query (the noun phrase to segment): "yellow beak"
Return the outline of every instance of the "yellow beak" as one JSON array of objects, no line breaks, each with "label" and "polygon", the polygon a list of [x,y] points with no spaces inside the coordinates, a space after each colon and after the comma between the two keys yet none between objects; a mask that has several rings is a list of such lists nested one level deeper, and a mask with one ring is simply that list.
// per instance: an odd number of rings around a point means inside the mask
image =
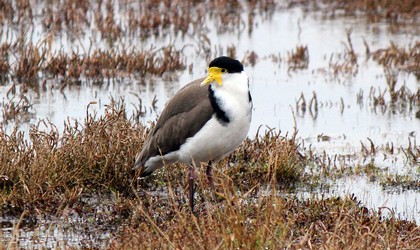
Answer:
[{"label": "yellow beak", "polygon": [[215,81],[220,85],[222,85],[222,69],[218,67],[210,67],[208,70],[208,76],[201,82],[201,86],[204,86],[211,83]]}]

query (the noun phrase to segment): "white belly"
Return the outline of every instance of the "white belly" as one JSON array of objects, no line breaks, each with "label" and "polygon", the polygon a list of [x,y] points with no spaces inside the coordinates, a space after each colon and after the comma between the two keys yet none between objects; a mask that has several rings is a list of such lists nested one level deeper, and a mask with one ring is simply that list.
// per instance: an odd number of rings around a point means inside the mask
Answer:
[{"label": "white belly", "polygon": [[240,115],[235,117],[240,117],[240,119],[235,119],[224,125],[221,124],[214,115],[209,122],[207,122],[203,128],[193,137],[189,138],[186,142],[178,151],[178,157],[180,161],[190,164],[191,163],[199,164],[199,162],[217,161],[233,151],[241,144],[246,137],[249,130],[251,112],[246,112],[249,114]]}]

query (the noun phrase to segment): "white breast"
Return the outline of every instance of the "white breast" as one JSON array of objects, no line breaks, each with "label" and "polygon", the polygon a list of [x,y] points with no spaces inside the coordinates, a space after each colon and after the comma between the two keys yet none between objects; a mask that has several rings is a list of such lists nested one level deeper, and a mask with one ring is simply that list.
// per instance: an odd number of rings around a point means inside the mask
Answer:
[{"label": "white breast", "polygon": [[229,118],[229,123],[222,123],[217,119],[215,114],[197,134],[187,140],[185,144],[181,146],[177,153],[179,160],[186,163],[195,163],[211,161],[217,161],[233,151],[241,144],[246,137],[250,127],[252,103],[249,102],[248,83],[248,78],[245,72],[231,75],[228,79],[223,79],[223,86],[213,86],[215,96],[218,100],[221,107]]}]

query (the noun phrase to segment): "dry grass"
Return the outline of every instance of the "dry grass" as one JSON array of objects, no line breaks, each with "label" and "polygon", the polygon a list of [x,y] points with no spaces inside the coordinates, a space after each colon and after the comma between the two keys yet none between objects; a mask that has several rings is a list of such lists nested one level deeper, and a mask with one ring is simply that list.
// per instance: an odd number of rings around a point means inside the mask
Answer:
[{"label": "dry grass", "polygon": [[[124,102],[112,100],[111,104],[106,108],[105,115],[100,117],[88,112],[84,123],[67,120],[63,133],[59,132],[55,125],[43,120],[32,127],[27,135],[15,129],[10,135],[1,130],[0,150],[2,157],[0,161],[0,169],[3,179],[2,184],[4,188],[1,196],[3,204],[8,204],[18,211],[38,209],[50,211],[58,208],[61,202],[70,202],[78,197],[71,197],[78,190],[115,190],[123,194],[131,193],[133,182],[136,178],[136,174],[130,170],[134,157],[141,145],[148,130],[136,122],[138,115],[133,114],[131,118],[127,118]],[[250,182],[242,182],[243,188],[251,188],[260,181],[267,183],[272,179],[279,180],[283,182],[294,183],[299,180],[299,174],[303,169],[297,167],[296,149],[293,140],[289,141],[275,132],[271,132],[254,141],[247,141],[243,147],[233,156],[219,164],[223,170],[220,174],[229,174],[236,182],[242,179]],[[149,180],[145,185],[149,188],[156,188],[161,186],[152,181],[161,179],[163,172]],[[182,171],[174,170],[173,176],[183,176]],[[233,165],[229,168],[222,167]],[[153,187],[152,183],[158,185]],[[253,182],[251,176],[255,179]]]},{"label": "dry grass", "polygon": [[380,211],[369,210],[359,204],[355,198],[331,198],[313,197],[308,200],[300,200],[292,196],[288,198],[284,191],[310,184],[310,177],[305,171],[306,160],[297,152],[294,137],[282,136],[277,132],[271,131],[247,141],[229,157],[217,164],[214,171],[215,189],[211,189],[208,185],[204,171],[199,171],[197,199],[197,218],[191,214],[187,205],[186,166],[179,164],[168,166],[146,179],[138,179],[138,173],[132,172],[131,167],[135,156],[146,136],[148,129],[135,122],[137,116],[127,117],[123,102],[112,101],[102,117],[88,112],[83,123],[68,121],[62,134],[51,123],[42,122],[29,131],[29,143],[23,133],[15,131],[9,135],[0,131],[0,151],[3,156],[0,160],[1,211],[3,215],[23,217],[21,227],[36,227],[38,223],[34,216],[41,214],[63,217],[70,211],[76,211],[81,218],[104,206],[99,198],[96,204],[86,206],[82,197],[111,193],[115,197],[109,206],[108,219],[99,213],[97,222],[87,222],[93,234],[102,227],[114,228],[118,233],[112,241],[111,249],[127,249],[136,247],[155,248],[282,248],[367,248],[378,249],[390,247],[414,249],[420,247],[419,228],[416,224],[390,217],[383,218]]},{"label": "dry grass", "polygon": [[[71,212],[78,215],[87,234],[96,235],[103,227],[116,233],[112,240],[110,249],[153,248],[234,248],[245,249],[256,248],[393,249],[420,249],[419,226],[392,216],[382,217],[383,207],[376,211],[365,208],[354,197],[336,198],[312,197],[304,201],[286,193],[298,189],[313,188],[326,178],[339,178],[351,171],[375,177],[379,170],[373,165],[368,164],[351,169],[336,165],[334,160],[325,155],[318,158],[310,153],[308,159],[304,159],[297,151],[295,135],[283,135],[273,130],[247,141],[230,156],[217,164],[214,171],[215,189],[209,187],[203,170],[199,172],[197,196],[197,217],[190,214],[187,204],[186,166],[181,164],[168,166],[146,179],[139,179],[137,173],[131,170],[135,155],[141,147],[149,129],[138,123],[143,111],[138,110],[128,117],[123,101],[111,100],[103,116],[91,113],[87,106],[85,120],[80,122],[67,119],[63,132],[46,120],[32,126],[26,134],[17,128],[8,134],[0,127],[0,211],[4,218],[20,218],[14,233],[18,235],[20,230],[43,226],[38,217],[69,218]],[[0,49],[0,84],[11,84],[7,97],[1,104],[3,122],[23,120],[31,113],[32,102],[26,95],[28,89],[37,89],[49,78],[61,80],[66,84],[88,79],[103,79],[128,77],[145,78],[152,75],[160,77],[166,72],[175,72],[186,69],[186,62],[181,49],[170,44],[160,48],[135,49],[123,45],[122,39],[134,40],[161,39],[177,35],[198,37],[197,54],[207,57],[211,55],[215,46],[202,31],[206,29],[206,18],[214,19],[219,33],[244,31],[244,20],[248,20],[248,34],[254,32],[256,13],[268,19],[280,4],[275,1],[141,1],[98,1],[92,2],[73,0],[39,2],[35,7],[31,1],[18,0],[0,3],[0,25],[13,28],[15,37],[8,32],[0,34],[2,41]],[[385,68],[387,90],[372,90],[369,96],[374,106],[407,105],[417,107],[420,102],[420,92],[412,93],[403,87],[398,90],[395,69],[418,74],[419,43],[405,49],[393,44],[388,48],[366,53]],[[366,15],[372,21],[383,19],[393,22],[412,22],[418,20],[419,1],[357,0],[353,1],[321,1],[327,11],[344,10],[346,15]],[[358,69],[358,54],[354,51],[349,30],[344,45],[344,52],[331,58],[327,71],[334,77],[356,74]],[[57,38],[66,35],[73,44],[84,38],[85,33],[99,36],[108,49],[87,48],[83,51],[66,52],[52,49]],[[289,70],[303,70],[308,68],[310,54],[307,46],[297,46],[284,59],[277,54],[271,59],[279,64],[282,60],[288,63]],[[385,187],[400,185],[404,188],[418,188],[418,181],[402,176],[384,176],[382,183]],[[302,94],[296,105],[296,111],[309,111],[315,120],[319,111],[316,92],[307,102]],[[37,22],[42,24],[43,40],[33,44],[29,34]],[[419,161],[418,145],[411,145],[404,152],[414,163]],[[252,50],[243,59],[245,64],[254,66],[261,58]],[[361,147],[364,155],[375,155],[376,148],[372,142]],[[236,56],[236,46],[226,46],[227,54]],[[290,1],[285,5],[304,4],[309,1]],[[103,195],[114,197],[104,206]],[[10,241],[10,246],[19,248],[19,240]],[[94,204],[86,204],[85,197],[93,197]],[[310,0],[314,6],[321,2]],[[94,242],[88,248],[97,247]]]},{"label": "dry grass", "polygon": [[1,201],[4,206],[3,213],[18,213],[24,210],[34,211],[38,209],[49,211],[53,213],[77,200],[79,194],[84,190],[91,191],[103,189],[108,190],[117,190],[122,193],[127,193],[129,189],[134,174],[129,175],[133,159],[144,138],[145,129],[141,127],[135,128],[126,117],[124,105],[112,103],[107,107],[106,114],[99,118],[94,114],[88,114],[84,123],[66,121],[64,132],[60,133],[54,125],[44,120],[31,128],[28,134],[29,142],[23,133],[15,129],[10,135],[0,130],[0,151],[2,156],[0,160],[0,171],[4,177],[2,183]]},{"label": "dry grass", "polygon": [[286,198],[273,194],[264,196],[261,192],[254,196],[248,193],[240,194],[234,193],[235,187],[231,184],[225,184],[223,190],[224,194],[228,195],[228,199],[222,203],[208,205],[197,218],[170,203],[164,208],[158,212],[142,204],[137,205],[134,209],[137,221],[131,226],[126,226],[121,230],[119,238],[112,243],[111,249],[154,248],[234,249],[276,249],[283,248],[310,249],[314,248],[335,249],[405,249],[415,249],[420,247],[419,227],[413,223],[392,219],[381,219],[381,212],[370,211],[364,207],[360,206],[356,200],[352,198],[313,199],[302,201],[292,198]]}]

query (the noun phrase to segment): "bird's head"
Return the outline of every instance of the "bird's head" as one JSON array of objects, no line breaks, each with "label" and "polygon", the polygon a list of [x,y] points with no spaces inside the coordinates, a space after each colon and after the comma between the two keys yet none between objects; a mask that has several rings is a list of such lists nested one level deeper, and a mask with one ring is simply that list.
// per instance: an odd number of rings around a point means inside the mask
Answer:
[{"label": "bird's head", "polygon": [[204,86],[216,82],[219,86],[223,85],[223,79],[225,75],[230,74],[239,73],[243,72],[243,66],[238,60],[228,57],[224,56],[214,59],[209,65],[208,72],[208,76],[201,82],[201,86]]}]

